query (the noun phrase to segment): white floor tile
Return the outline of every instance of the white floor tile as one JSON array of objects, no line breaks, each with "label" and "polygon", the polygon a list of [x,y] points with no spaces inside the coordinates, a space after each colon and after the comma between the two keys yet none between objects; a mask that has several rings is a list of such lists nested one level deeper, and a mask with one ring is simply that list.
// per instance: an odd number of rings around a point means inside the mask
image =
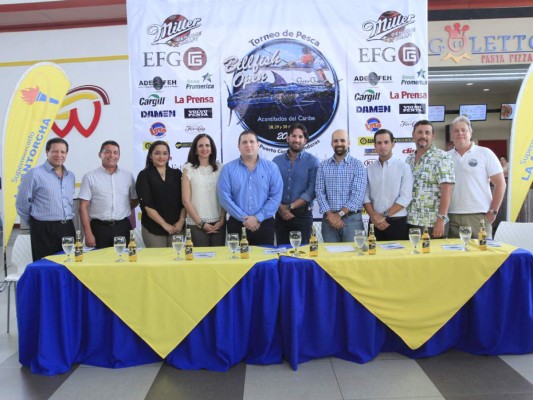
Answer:
[{"label": "white floor tile", "polygon": [[399,398],[418,399],[435,397],[443,399],[440,393],[427,376],[414,360],[400,360],[377,360],[364,364],[358,364],[340,360],[333,361],[332,365],[342,393],[343,399],[347,400],[364,399],[390,399]]},{"label": "white floor tile", "polygon": [[528,354],[524,355],[512,355],[501,356],[499,357],[515,370],[519,373],[533,385],[533,354]]},{"label": "white floor tile", "polygon": [[287,363],[279,365],[261,366],[248,365],[246,368],[246,374],[243,400],[271,400],[275,399],[292,400],[300,399],[311,400],[322,400],[326,399],[331,400],[341,400],[342,397],[330,362],[318,360],[300,364],[297,371],[293,371]]},{"label": "white floor tile", "polygon": [[112,369],[93,367],[79,367],[69,378],[53,395],[49,400],[91,400],[98,399],[129,400],[143,400],[148,392],[160,368],[160,363],[147,366],[117,369]]}]

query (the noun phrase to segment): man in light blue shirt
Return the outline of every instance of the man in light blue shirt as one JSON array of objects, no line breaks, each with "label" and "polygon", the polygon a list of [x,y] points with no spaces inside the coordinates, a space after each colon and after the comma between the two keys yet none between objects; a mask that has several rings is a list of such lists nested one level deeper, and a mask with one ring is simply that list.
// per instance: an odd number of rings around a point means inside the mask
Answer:
[{"label": "man in light blue shirt", "polygon": [[62,236],[75,236],[75,228],[72,220],[74,216],[73,199],[75,188],[75,177],[73,173],[65,168],[64,164],[68,151],[68,144],[63,138],[52,138],[46,144],[47,161],[43,164],[28,171],[22,178],[16,201],[17,211],[22,220],[29,224],[32,248],[32,255],[34,262],[45,256],[54,254],[62,250]]},{"label": "man in light blue shirt", "polygon": [[315,189],[316,175],[319,162],[317,158],[309,153],[305,152],[304,147],[309,137],[306,126],[300,122],[289,126],[287,138],[289,148],[286,153],[277,156],[272,160],[279,168],[283,181],[283,191],[282,200],[276,216],[276,236],[278,244],[289,244],[289,231],[300,231],[302,235],[302,243],[309,243],[313,221],[312,207],[315,196]]},{"label": "man in light blue shirt", "polygon": [[330,158],[320,163],[317,173],[316,184],[316,196],[320,213],[323,213],[322,226],[322,234],[325,242],[352,242],[354,237],[354,230],[363,228],[361,212],[367,182],[366,169],[360,161],[349,155],[350,140],[348,134],[345,130],[339,129],[332,133],[331,145],[335,154]]},{"label": "man in light blue shirt", "polygon": [[392,158],[395,141],[393,133],[386,129],[380,129],[374,133],[374,146],[378,154],[379,161],[367,166],[367,173],[368,179],[364,203],[364,207],[370,218],[370,222],[375,225],[375,235],[377,240],[408,240],[407,212],[406,208],[412,200],[413,179],[410,167],[404,162],[398,159]]},{"label": "man in light blue shirt", "polygon": [[282,179],[278,167],[271,161],[263,159],[258,156],[259,145],[256,134],[251,131],[243,131],[239,137],[239,149],[241,156],[227,164],[222,169],[218,182],[218,195],[221,205],[230,215],[227,226],[227,233],[241,233],[242,226],[246,228],[249,245],[274,244],[274,216],[280,204],[283,188]]}]

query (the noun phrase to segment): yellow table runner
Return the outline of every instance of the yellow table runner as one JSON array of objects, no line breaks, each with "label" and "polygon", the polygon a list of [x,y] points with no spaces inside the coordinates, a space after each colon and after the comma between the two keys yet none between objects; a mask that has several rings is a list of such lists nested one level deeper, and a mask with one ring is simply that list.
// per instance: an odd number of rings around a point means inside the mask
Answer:
[{"label": "yellow table runner", "polygon": [[444,250],[441,244],[459,244],[458,240],[432,240],[431,245],[431,254],[409,255],[412,248],[409,242],[398,242],[404,245],[405,249],[387,250],[378,247],[377,256],[355,256],[355,253],[334,253],[326,251],[325,246],[336,246],[340,244],[321,244],[316,262],[335,280],[374,315],[400,336],[411,349],[417,349],[434,335],[479,289],[504,262],[516,247],[504,244],[500,247],[492,247],[484,252],[479,251],[472,240],[469,246],[471,252],[463,252],[456,250]]},{"label": "yellow table runner", "polygon": [[262,247],[254,247],[249,260],[229,260],[229,249],[220,247],[214,248],[195,248],[195,252],[210,251],[217,252],[214,258],[197,258],[191,261],[174,261],[175,253],[171,248],[146,248],[138,252],[138,261],[134,263],[127,262],[119,263],[114,261],[118,258],[113,248],[108,248],[85,253],[83,263],[65,263],[65,255],[46,257],[53,261],[64,265],[91,291],[163,358],[167,356],[192,330],[237,282],[249,271],[256,262],[275,258],[276,256],[264,254]]}]

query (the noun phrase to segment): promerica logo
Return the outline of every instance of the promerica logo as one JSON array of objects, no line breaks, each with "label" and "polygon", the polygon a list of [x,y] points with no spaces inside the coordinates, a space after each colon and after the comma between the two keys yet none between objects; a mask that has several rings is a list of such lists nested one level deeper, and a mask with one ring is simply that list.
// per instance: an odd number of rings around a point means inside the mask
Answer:
[{"label": "promerica logo", "polygon": [[151,45],[166,44],[172,47],[176,47],[186,43],[194,42],[200,35],[200,32],[190,38],[190,34],[192,30],[200,27],[201,18],[195,18],[190,20],[183,16],[178,14],[169,17],[160,25],[156,24],[150,25],[147,29],[147,34],[154,36],[154,39]]},{"label": "promerica logo", "polygon": [[415,23],[415,14],[410,14],[405,16],[396,11],[386,11],[378,17],[378,21],[365,21],[362,26],[363,30],[370,32],[370,34],[367,41],[378,40],[382,40],[386,42],[393,42],[400,39],[404,39],[410,37],[414,31],[414,28],[406,31],[405,26]]}]

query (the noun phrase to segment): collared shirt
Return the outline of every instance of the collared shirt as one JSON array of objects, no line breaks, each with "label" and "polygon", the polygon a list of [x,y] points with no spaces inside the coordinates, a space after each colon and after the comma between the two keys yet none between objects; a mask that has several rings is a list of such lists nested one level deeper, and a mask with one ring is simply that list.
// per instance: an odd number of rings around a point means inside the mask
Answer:
[{"label": "collared shirt", "polygon": [[225,165],[222,169],[218,182],[217,193],[222,207],[234,218],[240,221],[246,216],[255,216],[259,221],[263,221],[274,216],[278,208],[281,201],[283,186],[282,179],[278,167],[271,161],[259,158],[253,171],[250,171],[240,157]]},{"label": "collared shirt", "polygon": [[319,163],[318,159],[311,154],[304,151],[300,152],[293,163],[289,156],[289,150],[285,153],[277,156],[272,160],[279,168],[283,182],[283,193],[281,203],[288,205],[300,198],[306,201],[311,207],[315,196],[315,191],[316,175]]},{"label": "collared shirt", "polygon": [[455,177],[453,161],[447,153],[432,145],[428,150],[421,158],[418,163],[415,163],[415,153],[411,154],[407,157],[406,162],[412,169],[414,182],[413,189],[413,198],[408,208],[408,215],[407,222],[412,225],[432,227],[437,217],[440,204],[441,192],[440,184],[445,183],[455,183]]},{"label": "collared shirt", "polygon": [[471,146],[462,156],[454,148],[447,153],[452,157],[456,174],[456,183],[452,194],[450,207],[448,211],[450,213],[462,214],[485,213],[490,209],[492,198],[492,194],[490,186],[490,177],[503,172],[501,164],[496,155],[488,147],[476,146],[473,142]]},{"label": "collared shirt", "polygon": [[353,212],[359,211],[362,207],[366,188],[367,180],[366,170],[361,162],[348,154],[344,159],[337,163],[334,156],[320,163],[318,168],[316,182],[316,196],[319,207],[319,213],[325,213],[328,211],[337,211],[344,207]]},{"label": "collared shirt", "polygon": [[80,199],[90,201],[89,208],[89,215],[91,219],[107,220],[121,220],[130,216],[131,212],[130,200],[138,198],[135,189],[135,181],[131,172],[117,167],[114,173],[110,174],[102,165],[97,168],[85,174],[82,180],[79,195]]},{"label": "collared shirt", "polygon": [[47,161],[41,165],[29,170],[22,178],[16,201],[16,205],[17,211],[24,222],[28,223],[30,216],[39,221],[54,221],[69,220],[74,217],[73,199],[75,190],[75,178],[74,173],[69,171],[63,166],[63,177],[61,178],[57,175],[52,165]]},{"label": "collared shirt", "polygon": [[407,207],[410,203],[412,199],[413,183],[413,177],[410,167],[404,162],[398,159],[391,158],[382,164],[378,161],[371,164],[367,167],[367,173],[368,179],[364,203],[371,203],[375,211],[381,214],[389,209],[392,205],[396,203],[405,207],[395,214],[394,217],[403,217],[407,215]]}]

